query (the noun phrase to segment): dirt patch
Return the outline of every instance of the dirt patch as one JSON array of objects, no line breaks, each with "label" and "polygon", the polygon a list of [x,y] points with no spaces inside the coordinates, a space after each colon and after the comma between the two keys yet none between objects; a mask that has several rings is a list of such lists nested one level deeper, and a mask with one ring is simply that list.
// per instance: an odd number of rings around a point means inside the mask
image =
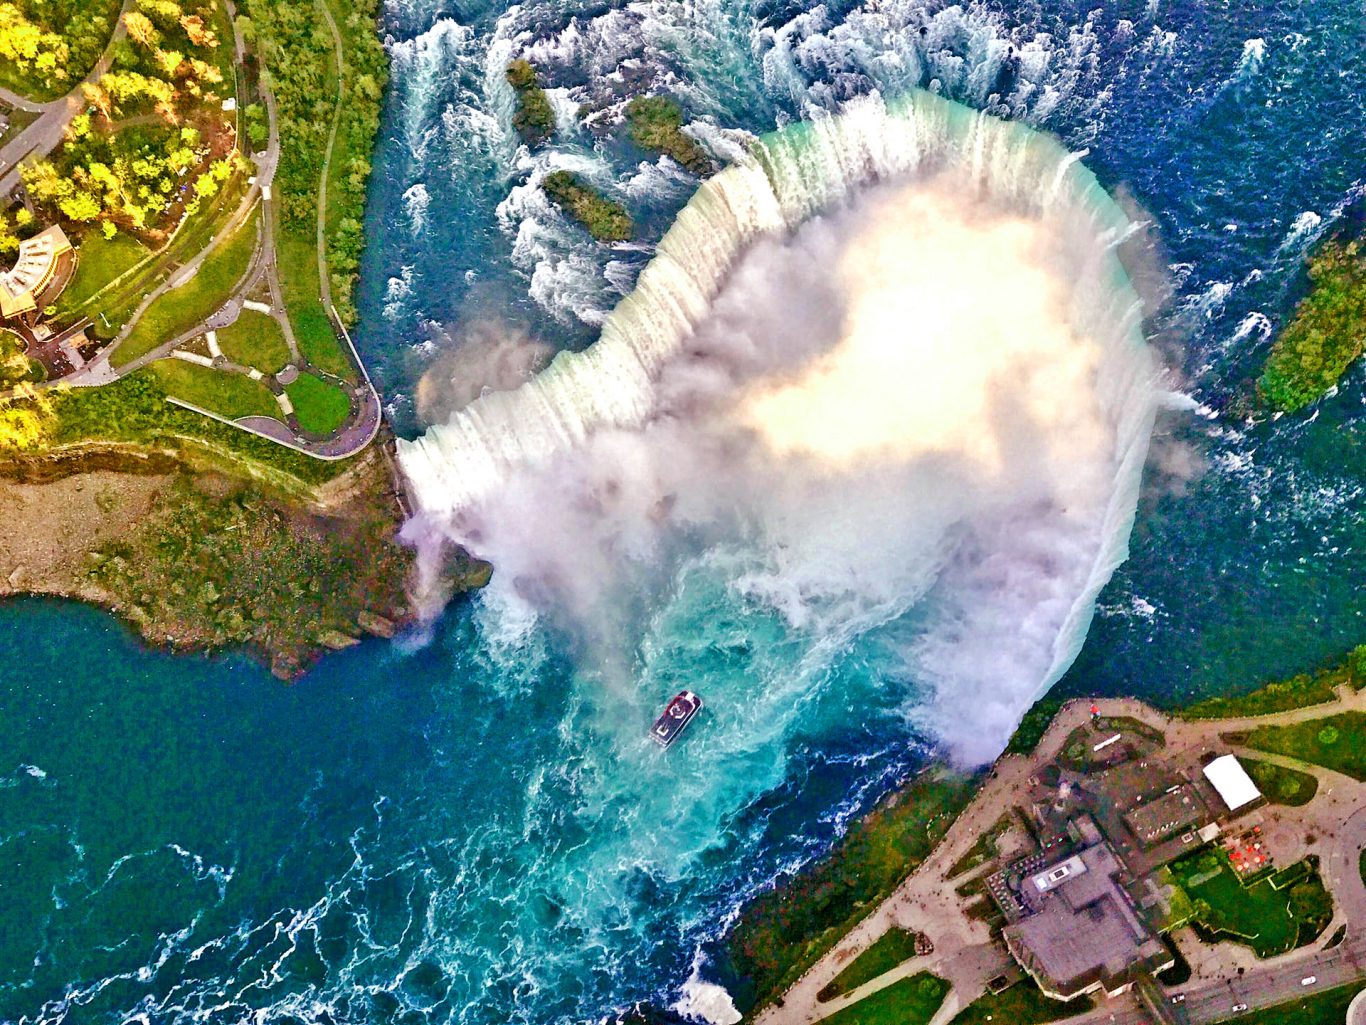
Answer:
[{"label": "dirt patch", "polygon": [[102,589],[92,586],[83,573],[92,555],[110,542],[136,532],[153,516],[175,478],[169,473],[133,474],[97,469],[38,484],[12,480],[0,481],[0,595],[31,593],[72,596],[107,601]]}]

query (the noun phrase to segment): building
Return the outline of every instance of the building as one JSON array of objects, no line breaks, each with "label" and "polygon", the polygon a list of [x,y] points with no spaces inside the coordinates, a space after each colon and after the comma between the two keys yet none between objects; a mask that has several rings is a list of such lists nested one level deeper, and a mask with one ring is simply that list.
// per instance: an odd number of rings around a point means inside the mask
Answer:
[{"label": "building", "polygon": [[1158,795],[1136,803],[1122,814],[1123,821],[1144,848],[1150,848],[1165,840],[1209,819],[1209,814],[1190,784],[1182,782],[1174,785]]},{"label": "building", "polygon": [[72,246],[60,227],[54,225],[19,244],[17,259],[12,269],[0,273],[0,320],[15,320],[29,317],[40,310],[40,303],[55,298],[69,275],[72,262]]},{"label": "building", "polygon": [[1082,833],[1092,842],[1075,853],[1020,880],[1019,899],[1027,914],[1005,928],[1003,934],[1010,952],[1049,997],[1067,1001],[1101,988],[1112,997],[1132,987],[1140,974],[1162,971],[1175,960],[1147,923],[1120,881],[1126,872],[1110,847],[1100,838],[1093,823],[1086,822]]},{"label": "building", "polygon": [[1247,810],[1262,799],[1260,791],[1236,757],[1230,754],[1216,758],[1203,767],[1202,772],[1207,782],[1211,785],[1230,814]]}]

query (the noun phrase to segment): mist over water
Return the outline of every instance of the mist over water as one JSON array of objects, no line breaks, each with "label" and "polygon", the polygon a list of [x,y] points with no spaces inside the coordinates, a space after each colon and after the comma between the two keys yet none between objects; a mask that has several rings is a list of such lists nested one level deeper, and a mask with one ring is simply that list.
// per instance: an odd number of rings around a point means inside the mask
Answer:
[{"label": "mist over water", "polygon": [[[1027,705],[1067,667],[1082,641],[1095,595],[1124,553],[1153,416],[1155,369],[1140,332],[1140,304],[1116,255],[1128,222],[1075,157],[1047,138],[921,93],[888,107],[873,97],[824,122],[788,129],[702,187],[592,348],[567,355],[522,388],[479,397],[400,452],[422,508],[408,534],[429,547],[453,540],[496,566],[493,584],[479,601],[493,635],[526,633],[542,623],[569,635],[586,669],[632,705],[646,667],[702,692],[714,708],[732,695],[751,706],[764,686],[792,694],[793,683],[752,675],[743,660],[707,677],[708,691],[680,665],[649,657],[700,630],[690,591],[702,582],[737,622],[768,623],[749,647],[776,657],[776,674],[801,677],[800,664],[825,667],[875,634],[903,663],[907,714],[965,762],[992,758]],[[785,712],[760,723],[740,714],[734,726],[782,747]]]}]

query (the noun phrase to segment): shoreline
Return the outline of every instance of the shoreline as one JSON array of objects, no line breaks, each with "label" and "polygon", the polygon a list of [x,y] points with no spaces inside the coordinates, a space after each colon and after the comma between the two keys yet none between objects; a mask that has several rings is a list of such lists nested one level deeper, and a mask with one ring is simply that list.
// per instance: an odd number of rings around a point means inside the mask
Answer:
[{"label": "shoreline", "polygon": [[[843,998],[813,997],[877,938],[880,918],[901,922],[910,905],[941,899],[959,906],[969,932],[982,931],[974,940],[987,945],[987,920],[966,909],[976,895],[945,896],[940,876],[957,880],[973,877],[978,862],[961,868],[992,834],[986,827],[1011,809],[999,803],[1026,785],[1023,778],[1039,759],[1058,757],[1059,737],[1066,741],[1094,701],[1081,696],[1054,699],[1046,695],[1031,708],[1010,743],[994,761],[966,779],[966,794],[927,852],[903,859],[900,881],[873,900],[857,902],[842,922],[789,938],[789,950],[805,945],[775,977],[770,966],[767,979],[744,973],[747,943],[779,927],[765,920],[765,904],[775,907],[782,928],[802,920],[804,902],[809,904],[818,890],[826,901],[840,901],[839,879],[858,875],[858,849],[871,843],[857,834],[898,804],[923,799],[924,780],[944,771],[942,760],[931,761],[917,774],[896,785],[857,820],[829,851],[776,881],[740,906],[733,925],[717,943],[712,960],[729,992],[739,996],[745,1022],[810,1022],[841,1012],[915,970],[954,967],[916,955]],[[1231,745],[1240,759],[1251,757],[1244,732],[1262,726],[1317,720],[1363,703],[1362,688],[1366,683],[1366,655],[1359,647],[1347,653],[1342,661],[1287,680],[1263,683],[1238,697],[1223,699],[1222,716],[1212,719],[1204,701],[1168,707],[1132,697],[1094,699],[1105,716],[1133,716],[1141,723],[1153,720],[1176,736],[1206,735],[1213,744]],[[1319,764],[1297,766],[1312,775],[1360,787]],[[1278,956],[1307,958],[1330,933],[1328,928],[1311,944]],[[957,984],[941,1013],[964,1011],[976,997],[961,1003]],[[1272,805],[1298,807],[1313,800],[1314,789],[1300,802],[1271,799]],[[951,856],[962,855],[947,873],[929,870]],[[1119,1003],[1103,1002],[1097,1016],[1120,1009]],[[1339,798],[1320,796],[1317,815]],[[1258,747],[1254,761],[1279,758]],[[1334,788],[1318,786],[1319,794],[1331,795]],[[1068,1018],[1088,1012],[1080,1005]],[[1330,697],[1320,693],[1330,683]],[[984,851],[985,862],[997,857]],[[978,950],[969,944],[963,955]],[[1332,838],[1327,827],[1319,835]]]},{"label": "shoreline", "polygon": [[[417,622],[418,614],[410,594],[412,554],[396,537],[406,517],[406,484],[385,451],[391,442],[387,437],[338,477],[302,494],[286,494],[263,483],[195,466],[172,452],[117,446],[83,446],[81,451],[0,463],[6,486],[0,494],[0,600],[41,597],[78,602],[101,609],[129,628],[149,647],[179,653],[240,650],[284,681],[296,680],[327,652],[351,647],[365,637],[390,638]],[[457,554],[449,570],[452,593],[475,589],[488,580],[486,565]]]}]

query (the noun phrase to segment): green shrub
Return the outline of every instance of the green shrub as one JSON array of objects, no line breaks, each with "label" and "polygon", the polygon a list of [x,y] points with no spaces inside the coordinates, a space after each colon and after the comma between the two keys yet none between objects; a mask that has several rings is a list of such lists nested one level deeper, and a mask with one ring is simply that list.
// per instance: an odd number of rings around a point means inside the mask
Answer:
[{"label": "green shrub", "polygon": [[697,142],[682,131],[683,114],[678,104],[664,97],[637,97],[627,106],[626,114],[632,140],[640,147],[662,152],[693,173],[702,176],[714,171],[713,163]]}]

